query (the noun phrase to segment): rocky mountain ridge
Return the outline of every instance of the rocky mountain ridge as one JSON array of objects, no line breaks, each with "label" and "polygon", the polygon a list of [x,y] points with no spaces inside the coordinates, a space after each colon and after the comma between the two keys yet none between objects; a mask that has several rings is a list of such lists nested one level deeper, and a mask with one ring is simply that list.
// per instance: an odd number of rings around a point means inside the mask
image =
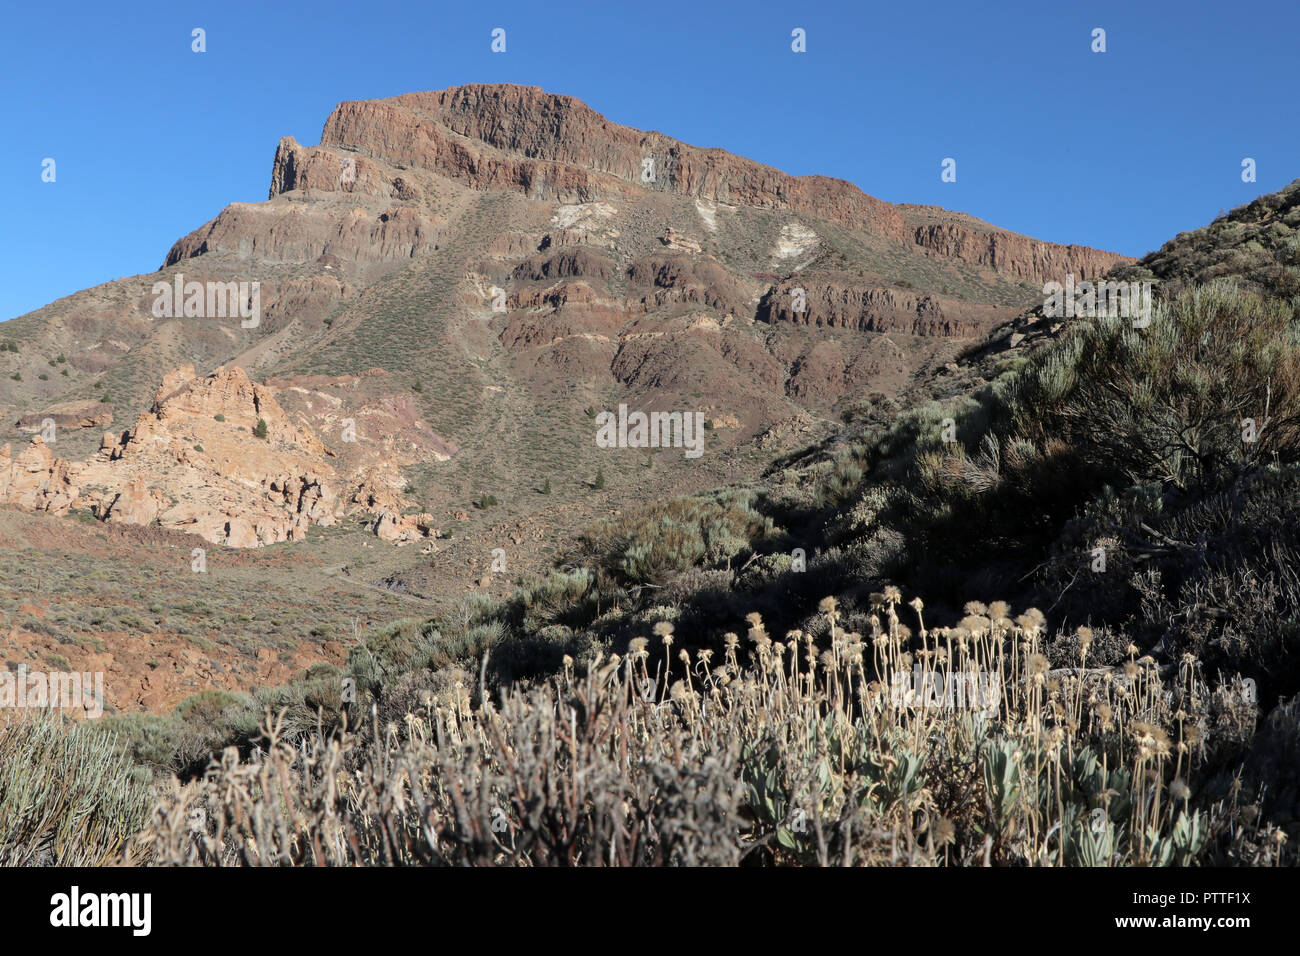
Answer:
[{"label": "rocky mountain ridge", "polygon": [[[520,85],[474,85],[338,105],[315,147],[284,138],[276,147],[267,202],[233,204],[171,247],[159,272],[89,289],[5,325],[17,351],[0,351],[0,410],[24,439],[49,418],[59,427],[59,456],[39,438],[5,465],[4,501],[61,513],[85,503],[98,517],[190,529],[211,542],[243,547],[292,539],[357,507],[370,510],[378,533],[401,541],[437,530],[429,511],[463,511],[468,491],[521,489],[597,467],[589,417],[597,408],[693,409],[713,423],[709,454],[776,453],[774,435],[799,435],[868,394],[895,394],[1031,304],[1044,278],[1095,276],[1126,258],[1097,250],[1040,242],[940,208],[886,203],[839,179],[793,176],[741,157],[613,123],[575,99]],[[152,290],[184,282],[258,284],[261,316],[251,327],[234,316],[160,318]],[[339,428],[335,406],[375,410],[384,426],[352,447],[322,440]],[[283,462],[263,461],[251,414],[282,399],[293,406],[293,417],[266,419]],[[136,422],[131,431],[94,445],[90,436],[115,418]],[[402,498],[411,467],[439,476]]]}]

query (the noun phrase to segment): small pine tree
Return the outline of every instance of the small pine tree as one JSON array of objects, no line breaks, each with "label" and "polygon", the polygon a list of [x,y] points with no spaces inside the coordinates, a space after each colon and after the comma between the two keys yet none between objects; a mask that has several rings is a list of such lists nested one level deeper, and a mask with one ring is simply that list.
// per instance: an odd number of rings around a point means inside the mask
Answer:
[{"label": "small pine tree", "polygon": [[601,490],[605,488],[606,484],[606,480],[603,471],[603,467],[599,467],[593,483],[593,488],[596,490]]},{"label": "small pine tree", "polygon": [[266,439],[268,434],[268,428],[264,419],[259,418],[258,422],[254,430],[254,435],[259,438]]},{"label": "small pine tree", "polygon": [[552,489],[551,482],[549,478],[545,479],[540,492],[544,495],[549,495],[552,493]]}]

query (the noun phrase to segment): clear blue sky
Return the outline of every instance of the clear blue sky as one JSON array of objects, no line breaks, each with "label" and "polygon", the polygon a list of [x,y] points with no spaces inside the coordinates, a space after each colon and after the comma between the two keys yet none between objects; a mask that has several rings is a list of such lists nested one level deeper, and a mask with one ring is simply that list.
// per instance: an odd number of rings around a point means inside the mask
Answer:
[{"label": "clear blue sky", "polygon": [[[10,3],[0,40],[4,88],[0,103],[0,318],[10,318],[89,285],[158,268],[173,240],[213,218],[227,202],[265,200],[275,145],[282,134],[313,145],[335,103],[472,82],[517,82],[577,96],[615,121],[751,157],[794,174],[820,173],[846,179],[886,200],[941,204],[1032,236],[1142,255],[1176,233],[1300,176],[1296,65],[1300,7],[1294,0],[1064,2],[708,2],[358,2]],[[807,30],[807,54],[792,53],[790,33],[797,26]],[[1241,160],[1257,159],[1258,183],[1241,182]],[[1092,28],[1107,30],[1107,53],[1090,52]],[[944,157],[957,159],[957,183],[939,181]],[[193,27],[207,30],[207,53],[190,52]],[[490,32],[507,29],[507,52],[491,53]],[[56,159],[56,183],[40,181],[45,157]]]}]

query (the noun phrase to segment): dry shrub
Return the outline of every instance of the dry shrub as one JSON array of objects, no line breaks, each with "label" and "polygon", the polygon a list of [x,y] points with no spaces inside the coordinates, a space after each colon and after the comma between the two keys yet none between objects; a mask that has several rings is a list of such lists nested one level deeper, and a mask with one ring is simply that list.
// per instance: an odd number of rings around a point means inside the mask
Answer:
[{"label": "dry shrub", "polygon": [[[582,674],[569,665],[544,685],[513,689],[475,710],[468,693],[429,695],[401,720],[357,734],[287,740],[271,721],[266,748],[245,759],[228,750],[203,778],[163,799],[133,848],[155,863],[261,865],[730,865],[739,863],[847,865],[1177,865],[1235,862],[1266,864],[1294,861],[1284,834],[1263,812],[1259,796],[1241,781],[1227,794],[1215,789],[1224,769],[1207,764],[1207,737],[1228,710],[1256,711],[1239,686],[1209,687],[1193,659],[1164,671],[1132,649],[1118,667],[1094,664],[1089,632],[1074,634],[1070,666],[1049,665],[1042,615],[1031,610],[1013,620],[1005,604],[971,604],[959,627],[927,630],[917,601],[915,633],[899,621],[900,594],[891,589],[874,596],[869,635],[844,631],[835,601],[823,601],[824,641],[795,632],[775,641],[757,614],[750,615],[746,649],[730,635],[721,658],[677,650],[673,625],[663,622],[620,657],[600,658]],[[919,667],[936,674],[939,685],[913,679]]]}]

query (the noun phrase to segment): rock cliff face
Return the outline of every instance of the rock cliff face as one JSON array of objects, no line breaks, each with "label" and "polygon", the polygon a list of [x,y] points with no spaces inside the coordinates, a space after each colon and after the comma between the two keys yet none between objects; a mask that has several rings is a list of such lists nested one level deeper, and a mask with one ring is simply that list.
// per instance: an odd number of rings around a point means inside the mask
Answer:
[{"label": "rock cliff face", "polygon": [[1125,257],[1078,245],[1057,245],[1002,231],[976,231],[954,223],[917,226],[912,234],[915,244],[930,253],[990,268],[998,272],[1036,283],[1071,273],[1080,279],[1090,279],[1103,274],[1117,264],[1128,261]]},{"label": "rock cliff face", "polygon": [[433,217],[408,206],[391,206],[372,202],[342,210],[302,204],[285,208],[233,203],[209,224],[179,240],[168,253],[164,269],[209,253],[222,252],[264,264],[313,262],[327,256],[328,260],[351,264],[354,274],[358,267],[408,259],[432,250],[437,224]]},{"label": "rock cliff face", "polygon": [[765,296],[759,307],[758,317],[766,321],[874,332],[898,332],[920,336],[972,337],[999,321],[1011,318],[1017,309],[951,301],[934,295],[913,293],[890,289],[865,288],[842,278],[828,277],[810,280],[791,279],[780,282]]},{"label": "rock cliff face", "polygon": [[[648,189],[710,202],[801,213],[869,232],[877,237],[1036,282],[1070,272],[1088,278],[1127,258],[1081,246],[1057,246],[996,229],[961,215],[929,223],[932,207],[897,206],[869,196],[849,182],[820,176],[795,177],[720,149],[694,147],[665,136],[612,123],[576,99],[528,87],[504,85],[469,85],[436,92],[409,94],[385,100],[348,102],[337,107],[326,122],[321,143],[400,166],[435,171],[477,189],[514,190],[532,199],[570,204],[626,200]],[[284,140],[277,154],[271,194],[306,186],[328,189],[338,173],[338,163],[311,162],[293,140]],[[417,192],[405,178],[389,179],[358,158],[366,173],[350,188],[381,198]]]},{"label": "rock cliff face", "polygon": [[[816,176],[797,178],[721,150],[696,148],[662,135],[615,124],[572,97],[546,93],[538,88],[506,85],[469,85],[438,92],[408,94],[388,100],[343,103],[328,118],[321,143],[372,154],[393,163],[440,171],[475,188],[519,191],[534,199],[568,203],[626,199],[647,188],[715,202],[805,212],[902,240],[907,232],[905,219],[895,206],[866,195],[847,182]],[[272,179],[283,183],[295,181],[286,170]]]}]

